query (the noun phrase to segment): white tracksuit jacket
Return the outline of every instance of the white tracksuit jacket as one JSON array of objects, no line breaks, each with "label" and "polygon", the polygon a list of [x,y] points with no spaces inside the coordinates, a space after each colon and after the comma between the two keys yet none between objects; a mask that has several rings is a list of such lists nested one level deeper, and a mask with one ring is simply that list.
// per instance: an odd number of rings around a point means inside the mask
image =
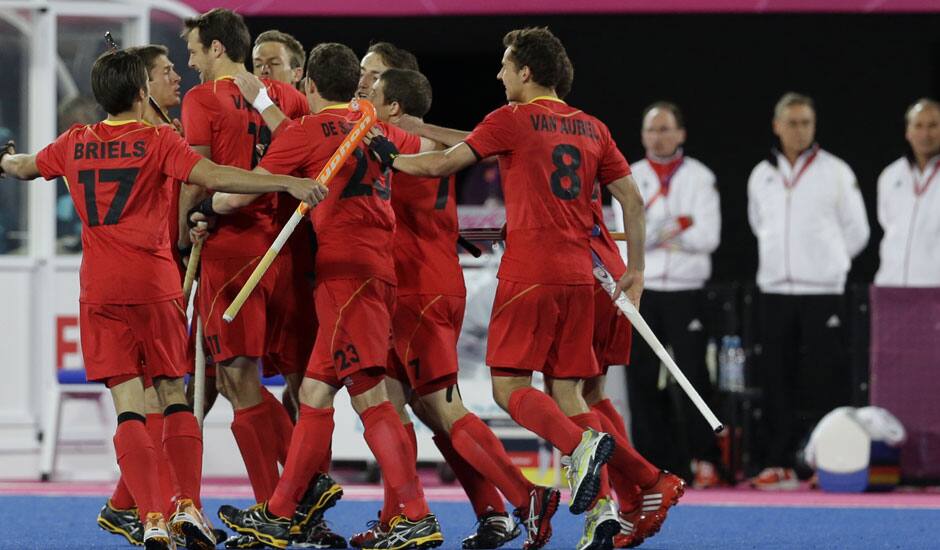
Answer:
[{"label": "white tracksuit jacket", "polygon": [[878,219],[885,232],[880,247],[880,266],[875,278],[875,285],[890,287],[940,287],[940,154],[928,162],[923,173],[908,157],[902,157],[885,168],[878,180]]},{"label": "white tracksuit jacket", "polygon": [[782,153],[774,151],[769,159],[762,161],[753,169],[748,182],[748,214],[751,227],[758,240],[759,256],[757,283],[762,292],[780,294],[842,294],[852,258],[862,251],[867,243],[870,231],[863,201],[853,170],[843,161],[815,145],[800,155],[792,168]]},{"label": "white tracksuit jacket", "polygon": [[[661,186],[659,178],[646,159],[631,164],[632,175],[637,184],[647,206],[646,215],[646,248],[644,278],[645,288],[660,291],[673,291],[701,289],[711,274],[711,253],[719,246],[721,225],[720,202],[714,173],[698,160],[686,156],[670,180],[669,193],[649,202],[660,193]],[[655,247],[655,239],[663,226],[672,222],[679,216],[690,216],[693,224],[672,241],[673,246]],[[622,210],[619,201],[613,200],[612,204],[615,215],[616,231],[623,231]],[[626,243],[620,243],[621,252],[626,259]]]}]

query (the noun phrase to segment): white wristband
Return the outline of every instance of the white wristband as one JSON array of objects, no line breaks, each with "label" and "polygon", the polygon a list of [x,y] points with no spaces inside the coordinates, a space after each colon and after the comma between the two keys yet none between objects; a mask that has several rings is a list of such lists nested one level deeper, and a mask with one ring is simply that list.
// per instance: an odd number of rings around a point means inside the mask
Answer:
[{"label": "white wristband", "polygon": [[260,113],[262,113],[268,108],[275,104],[270,98],[267,91],[266,87],[262,86],[258,94],[254,100],[252,106],[253,104],[254,109]]}]

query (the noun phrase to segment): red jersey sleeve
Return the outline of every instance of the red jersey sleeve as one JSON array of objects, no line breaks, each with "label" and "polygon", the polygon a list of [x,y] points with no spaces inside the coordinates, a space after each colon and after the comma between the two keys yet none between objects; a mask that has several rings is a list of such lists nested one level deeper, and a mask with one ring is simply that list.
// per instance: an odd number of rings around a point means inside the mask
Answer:
[{"label": "red jersey sleeve", "polygon": [[282,112],[288,119],[297,119],[310,114],[309,105],[305,95],[290,85],[277,81],[266,81],[270,97],[275,101]]},{"label": "red jersey sleeve", "polygon": [[272,141],[267,151],[259,164],[260,167],[274,174],[290,174],[304,167],[309,162],[310,156],[309,148],[311,143],[303,124],[304,120],[298,121],[285,121],[278,127],[277,138]]},{"label": "red jersey sleeve", "polygon": [[184,99],[182,107],[182,123],[185,130],[186,141],[192,146],[212,146],[212,122],[218,115],[218,107],[215,96],[206,87],[198,86],[187,93]]},{"label": "red jersey sleeve", "polygon": [[81,125],[74,125],[67,131],[62,134],[52,143],[43,148],[36,156],[36,164],[39,171],[44,179],[49,180],[65,175],[66,171],[66,160],[68,157],[70,137],[74,129]]},{"label": "red jersey sleeve", "polygon": [[479,158],[483,158],[510,151],[516,143],[517,130],[514,114],[515,106],[507,105],[490,113],[483,121],[478,124],[464,142],[472,149]]},{"label": "red jersey sleeve", "polygon": [[609,131],[605,127],[606,133],[606,146],[599,164],[598,171],[598,177],[602,185],[607,185],[616,180],[631,174],[630,166],[618,148]]},{"label": "red jersey sleeve", "polygon": [[393,125],[383,123],[379,123],[382,130],[390,141],[394,144],[401,154],[415,154],[420,152],[421,141],[419,136],[407,132]]},{"label": "red jersey sleeve", "polygon": [[163,173],[174,180],[187,180],[193,168],[203,157],[197,153],[186,143],[182,137],[169,126],[164,126],[156,129],[158,133],[159,153],[159,166]]}]

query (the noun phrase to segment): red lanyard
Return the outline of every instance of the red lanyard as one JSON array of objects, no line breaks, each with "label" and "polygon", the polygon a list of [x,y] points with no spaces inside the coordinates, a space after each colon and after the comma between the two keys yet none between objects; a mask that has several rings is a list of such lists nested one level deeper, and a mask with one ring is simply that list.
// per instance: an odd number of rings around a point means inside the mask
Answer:
[{"label": "red lanyard", "polygon": [[802,176],[818,155],[819,149],[820,149],[818,145],[814,147],[812,152],[796,175],[791,181],[781,174],[785,188],[789,190],[796,186]]},{"label": "red lanyard", "polygon": [[[669,172],[660,177],[657,172],[660,182],[660,187],[645,206],[646,211],[660,198],[668,196],[671,180],[678,171],[684,162],[684,157],[677,162],[675,167]],[[653,161],[647,159],[652,168]]]},{"label": "red lanyard", "polygon": [[940,159],[934,165],[933,171],[930,174],[925,180],[918,181],[913,165],[910,165],[915,195],[919,197],[928,189],[937,173],[940,168]]}]

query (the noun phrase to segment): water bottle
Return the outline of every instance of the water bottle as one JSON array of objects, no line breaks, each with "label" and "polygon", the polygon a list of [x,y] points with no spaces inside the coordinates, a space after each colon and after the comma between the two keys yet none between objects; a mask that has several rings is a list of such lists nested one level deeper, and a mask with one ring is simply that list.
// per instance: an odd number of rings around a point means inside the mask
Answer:
[{"label": "water bottle", "polygon": [[745,390],[745,376],[744,372],[745,364],[745,354],[742,346],[740,337],[736,336],[724,336],[722,339],[722,345],[719,354],[719,388],[723,391],[728,391],[733,392]]}]

